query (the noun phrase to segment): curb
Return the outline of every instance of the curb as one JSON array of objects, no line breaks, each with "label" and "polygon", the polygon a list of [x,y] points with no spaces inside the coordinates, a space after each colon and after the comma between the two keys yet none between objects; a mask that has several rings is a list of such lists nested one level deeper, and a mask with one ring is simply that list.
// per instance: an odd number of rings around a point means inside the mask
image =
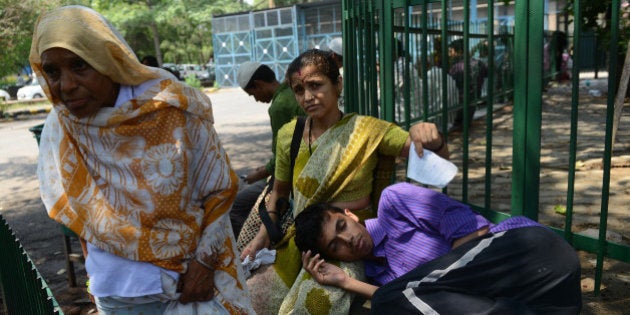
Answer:
[{"label": "curb", "polygon": [[24,109],[5,112],[1,112],[1,116],[6,119],[9,118],[16,119],[17,117],[27,115],[46,114],[50,112],[52,108],[52,106],[48,106],[44,107],[41,107],[29,109]]},{"label": "curb", "polygon": [[[36,108],[5,111],[0,110],[0,119],[15,119],[21,116],[29,115],[46,114],[50,112],[52,108],[52,105],[47,105],[41,106],[41,105]],[[200,88],[201,91],[206,94],[210,94],[218,92],[222,88],[216,87],[210,87],[206,88]],[[27,103],[30,101],[22,101]],[[17,102],[16,100],[12,102]]]}]

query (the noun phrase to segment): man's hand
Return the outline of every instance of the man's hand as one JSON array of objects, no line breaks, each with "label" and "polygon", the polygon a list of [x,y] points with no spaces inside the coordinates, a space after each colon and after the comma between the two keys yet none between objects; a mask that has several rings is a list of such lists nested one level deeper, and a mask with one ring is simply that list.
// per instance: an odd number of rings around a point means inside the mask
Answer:
[{"label": "man's hand", "polygon": [[262,166],[257,168],[248,174],[244,179],[244,181],[248,184],[252,184],[260,180],[264,179],[270,175],[267,171],[265,167],[266,166]]},{"label": "man's hand", "polygon": [[263,224],[260,229],[256,236],[246,245],[242,252],[240,257],[241,261],[245,259],[245,257],[250,256],[250,259],[254,259],[257,252],[262,249],[270,247],[271,243],[270,239]]},{"label": "man's hand", "polygon": [[343,284],[348,281],[349,277],[341,268],[335,265],[328,263],[317,254],[313,257],[310,250],[302,253],[302,264],[304,269],[311,274],[312,277],[319,283],[325,285],[330,285],[339,287],[343,287]]},{"label": "man's hand", "polygon": [[214,270],[202,265],[194,259],[189,264],[187,272],[181,276],[178,285],[178,290],[181,294],[179,301],[184,304],[191,302],[208,301],[214,297],[214,291],[215,287],[214,282]]}]

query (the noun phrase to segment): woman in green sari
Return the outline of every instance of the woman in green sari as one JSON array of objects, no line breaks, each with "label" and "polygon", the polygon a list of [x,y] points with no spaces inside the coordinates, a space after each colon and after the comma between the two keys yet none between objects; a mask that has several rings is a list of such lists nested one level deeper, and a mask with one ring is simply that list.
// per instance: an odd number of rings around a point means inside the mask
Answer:
[{"label": "woman in green sari", "polygon": [[[283,209],[276,209],[277,200],[288,199],[291,191],[293,195],[293,216],[297,216],[304,208],[317,202],[326,201],[335,206],[361,212],[364,218],[373,217],[372,204],[378,202],[381,188],[389,184],[396,157],[408,157],[411,141],[416,145],[416,154],[421,155],[424,148],[434,151],[443,157],[448,158],[448,150],[444,139],[433,123],[419,123],[411,127],[409,132],[392,123],[371,117],[352,114],[343,114],[336,105],[344,84],[329,52],[313,49],[303,53],[290,64],[286,76],[299,104],[308,113],[293,170],[290,165],[290,148],[296,120],[285,125],[279,132],[277,138],[275,180],[266,210],[271,220],[276,221],[282,216]],[[339,289],[321,286],[311,279],[309,274],[302,271],[300,254],[293,242],[293,234],[290,228],[283,240],[276,244],[277,256],[274,265],[256,281],[248,281],[256,309],[259,314],[291,313],[320,314],[344,314],[348,313],[353,296]],[[243,249],[241,258],[253,257],[259,249],[271,247],[271,242],[265,226],[261,225],[259,232]],[[361,263],[339,263],[349,274],[359,278],[364,277]]]}]

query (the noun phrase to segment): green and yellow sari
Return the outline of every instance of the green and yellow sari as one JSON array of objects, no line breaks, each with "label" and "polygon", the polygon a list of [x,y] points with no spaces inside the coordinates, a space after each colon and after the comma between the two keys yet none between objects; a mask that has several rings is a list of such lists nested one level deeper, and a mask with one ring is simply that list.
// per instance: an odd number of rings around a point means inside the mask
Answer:
[{"label": "green and yellow sari", "polygon": [[[298,215],[303,209],[312,204],[323,201],[330,202],[356,200],[371,194],[371,200],[376,203],[382,189],[391,182],[395,159],[400,153],[408,136],[407,132],[391,123],[371,117],[351,114],[344,116],[339,122],[324,133],[310,147],[302,142],[295,163],[294,174],[299,174],[292,179],[294,216]],[[268,269],[260,279],[248,281],[258,312],[273,314],[347,314],[354,295],[343,290],[318,284],[301,267],[301,256],[293,240],[294,232],[292,226],[281,242],[276,245],[277,257],[273,267]],[[289,149],[292,136],[295,126],[295,120],[286,125],[279,131],[276,167],[276,179],[288,181]],[[350,263],[341,262],[337,263],[351,276],[360,279],[364,278],[362,263]],[[362,218],[373,217],[376,213],[369,209],[355,209]],[[262,311],[256,299],[265,300],[266,305]],[[267,295],[268,300],[261,295]]]}]

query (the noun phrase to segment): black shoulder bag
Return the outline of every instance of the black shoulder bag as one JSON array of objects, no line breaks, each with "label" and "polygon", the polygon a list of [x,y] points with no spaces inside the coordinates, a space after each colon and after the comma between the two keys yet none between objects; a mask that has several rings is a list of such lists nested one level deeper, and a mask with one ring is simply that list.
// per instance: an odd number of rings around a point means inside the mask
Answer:
[{"label": "black shoulder bag", "polygon": [[[277,212],[278,220],[275,224],[268,214],[264,201],[260,203],[258,209],[259,215],[263,224],[265,225],[269,236],[272,243],[276,243],[282,240],[283,236],[281,218],[285,216],[288,209],[290,209],[290,202],[285,198],[281,198],[277,200],[275,209]],[[305,125],[306,117],[298,116],[291,143],[290,152],[290,171],[289,182],[291,185],[291,195],[292,193],[292,185],[293,171],[301,140]]]}]

